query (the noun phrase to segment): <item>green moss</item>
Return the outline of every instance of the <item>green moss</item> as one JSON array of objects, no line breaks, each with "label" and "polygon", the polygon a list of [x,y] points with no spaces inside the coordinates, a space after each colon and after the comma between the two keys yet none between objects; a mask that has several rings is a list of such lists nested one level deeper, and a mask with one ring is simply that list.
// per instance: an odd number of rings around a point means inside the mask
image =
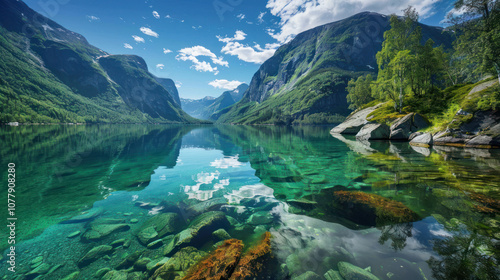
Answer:
[{"label": "green moss", "polygon": [[395,111],[394,105],[394,101],[388,101],[367,116],[367,119],[374,122],[381,123],[389,124],[391,122],[396,119],[404,116],[408,113],[405,112],[401,113]]}]

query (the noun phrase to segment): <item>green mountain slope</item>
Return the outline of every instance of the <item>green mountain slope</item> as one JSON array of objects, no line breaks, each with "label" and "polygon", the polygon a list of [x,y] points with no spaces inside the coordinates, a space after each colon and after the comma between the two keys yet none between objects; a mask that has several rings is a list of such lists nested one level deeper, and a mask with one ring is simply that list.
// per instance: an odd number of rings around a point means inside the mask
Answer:
[{"label": "green mountain slope", "polygon": [[[183,112],[172,97],[173,95],[150,74],[144,61],[139,58],[132,60],[127,56],[112,56],[88,43],[84,37],[65,28],[35,12],[21,1],[0,0],[0,84],[0,122],[56,123],[65,122],[159,122],[163,123],[180,122],[199,122]],[[113,64],[113,60],[122,62]],[[142,93],[132,98],[138,92]],[[125,76],[120,77],[119,72]]]},{"label": "green mountain slope", "polygon": [[[369,73],[376,75],[377,67],[375,55],[381,48],[384,33],[389,27],[389,17],[375,13],[364,12],[340,21],[320,26],[297,35],[293,40],[279,48],[271,58],[262,64],[260,68],[253,77],[248,90],[241,101],[224,112],[217,121],[223,123],[242,123],[249,124],[282,123],[286,124],[309,123],[324,123],[339,122],[351,112],[347,107],[345,86],[350,78]],[[451,40],[450,35],[442,32],[441,28],[422,25],[423,42],[431,37],[437,45],[443,45],[450,48]]]},{"label": "green mountain slope", "polygon": [[217,120],[221,113],[220,112],[225,109],[241,100],[244,94],[248,88],[248,85],[243,83],[233,90],[224,92],[222,95],[217,98],[209,97],[208,96],[202,99],[197,100],[185,99],[182,100],[182,107],[187,113],[196,118],[205,119],[213,121]]}]

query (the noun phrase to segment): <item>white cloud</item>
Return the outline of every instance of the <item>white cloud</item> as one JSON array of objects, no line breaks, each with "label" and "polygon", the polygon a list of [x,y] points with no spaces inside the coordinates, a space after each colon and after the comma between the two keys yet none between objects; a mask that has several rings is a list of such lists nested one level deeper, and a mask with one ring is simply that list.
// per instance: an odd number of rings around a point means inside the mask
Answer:
[{"label": "white cloud", "polygon": [[234,37],[228,37],[216,36],[217,37],[219,41],[227,43],[233,41],[240,41],[245,39],[247,34],[240,30],[237,30],[235,33]]},{"label": "white cloud", "polygon": [[145,43],[145,42],[144,38],[134,35],[132,35],[133,38],[136,42],[141,43]]},{"label": "white cloud", "polygon": [[140,31],[149,36],[155,37],[158,38],[159,36],[160,35],[149,28],[145,27],[141,27],[140,30]]},{"label": "white cloud", "polygon": [[244,14],[241,14],[237,15],[237,17],[240,21],[244,19],[245,19],[246,16]]},{"label": "white cloud", "polygon": [[287,42],[299,33],[320,25],[343,19],[352,15],[360,11],[372,11],[387,15],[392,13],[401,14],[401,11],[410,5],[416,8],[421,17],[425,17],[431,12],[435,3],[440,2],[435,0],[407,0],[403,1],[385,0],[368,0],[364,1],[354,0],[339,0],[335,1],[327,0],[268,0],[266,7],[269,9],[271,14],[280,18],[280,30],[276,33],[269,33],[281,43]]},{"label": "white cloud", "polygon": [[166,54],[173,52],[169,49],[163,48],[163,53]]},{"label": "white cloud", "polygon": [[212,61],[215,64],[223,66],[228,67],[228,62],[224,61],[222,57],[218,57],[212,52],[208,49],[202,46],[193,46],[195,47],[181,49],[176,57],[177,60],[188,61],[193,62],[193,68],[198,71],[203,72],[213,72],[216,76],[219,72],[217,67],[213,67],[209,62],[199,60],[198,57],[202,56],[209,57]]},{"label": "white cloud", "polygon": [[263,23],[264,22],[263,18],[267,12],[261,12],[258,17],[258,21],[259,23]]},{"label": "white cloud", "polygon": [[169,18],[170,20],[171,16],[170,15],[166,15],[165,18]]},{"label": "white cloud", "polygon": [[177,88],[181,88],[182,84],[182,82],[178,81],[177,82],[176,80],[175,85]]},{"label": "white cloud", "polygon": [[160,19],[160,16],[158,12],[157,11],[153,11],[152,13],[153,15],[156,19]]},{"label": "white cloud", "polygon": [[237,57],[241,60],[254,63],[261,64],[272,56],[280,45],[281,44],[266,44],[264,48],[257,44],[253,47],[248,45],[237,42],[246,39],[246,34],[242,31],[238,30],[232,38],[217,36],[218,40],[227,44],[222,48],[221,52],[225,54],[229,54]]},{"label": "white cloud", "polygon": [[165,66],[164,64],[157,64],[156,67],[157,68],[161,70],[163,70]]},{"label": "white cloud", "polygon": [[100,18],[92,15],[88,16],[90,15],[88,15],[86,16],[89,21],[89,22],[98,21],[100,20]]},{"label": "white cloud", "polygon": [[[229,90],[233,90],[243,83],[235,80],[231,81],[223,79],[217,79],[213,81],[208,84],[216,88]],[[239,157],[233,158],[229,157],[231,158],[226,158],[218,160],[215,161],[211,163],[211,166],[215,166],[218,168],[228,168],[226,167],[222,167],[220,166],[225,166],[232,165],[228,163],[236,163],[234,162],[240,163],[237,161]]]},{"label": "white cloud", "polygon": [[126,43],[124,43],[124,48],[130,49],[134,49],[133,48],[130,44]]}]

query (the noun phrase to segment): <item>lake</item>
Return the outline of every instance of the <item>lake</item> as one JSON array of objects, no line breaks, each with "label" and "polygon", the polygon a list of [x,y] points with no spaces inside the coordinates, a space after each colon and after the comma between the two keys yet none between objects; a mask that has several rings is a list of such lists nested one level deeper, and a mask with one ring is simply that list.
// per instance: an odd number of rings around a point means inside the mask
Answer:
[{"label": "lake", "polygon": [[[180,279],[191,265],[203,259],[230,238],[242,240],[242,260],[265,242],[266,231],[271,234],[271,250],[251,262],[256,279],[337,279],[339,269],[345,277],[375,277],[382,279],[498,279],[500,247],[500,151],[437,146],[431,149],[410,146],[405,142],[360,142],[351,137],[330,134],[331,126],[280,127],[265,126],[69,125],[65,126],[36,126],[0,127],[0,176],[7,183],[8,163],[15,163],[16,273],[8,272],[8,230],[1,230],[1,246],[4,251],[0,271],[8,279],[61,279],[69,275],[75,279],[90,279],[95,275],[118,278],[128,274],[130,279],[149,279],[154,269],[172,262],[172,269],[163,274],[164,279]],[[0,194],[4,203],[1,218],[7,220],[7,187]]]}]

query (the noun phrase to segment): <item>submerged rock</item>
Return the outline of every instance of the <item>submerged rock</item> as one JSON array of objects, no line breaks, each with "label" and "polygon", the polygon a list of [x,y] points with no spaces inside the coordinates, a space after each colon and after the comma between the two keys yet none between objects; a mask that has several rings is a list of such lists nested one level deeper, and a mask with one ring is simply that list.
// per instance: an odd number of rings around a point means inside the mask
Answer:
[{"label": "submerged rock", "polygon": [[78,230],[78,231],[73,232],[68,235],[67,234],[67,238],[72,238],[77,236],[80,235],[81,231]]},{"label": "submerged rock", "polygon": [[82,236],[82,240],[85,241],[98,241],[102,239],[115,232],[121,231],[125,231],[130,229],[130,226],[126,224],[92,224],[90,229],[85,232]]},{"label": "submerged rock", "polygon": [[226,205],[228,204],[228,200],[224,197],[217,197],[219,198],[215,198],[205,201],[201,202],[191,206],[186,209],[186,210],[189,216],[194,215],[194,216],[211,211],[220,210],[221,206]]},{"label": "submerged rock", "polygon": [[51,267],[49,264],[43,263],[34,268],[34,269],[25,275],[29,276],[32,276],[45,274],[49,271]]},{"label": "submerged rock", "polygon": [[340,272],[333,270],[328,270],[324,275],[325,279],[328,280],[344,280],[340,273]]},{"label": "submerged rock", "polygon": [[100,279],[108,272],[112,270],[111,269],[107,267],[103,268],[102,268],[97,271],[96,272],[94,275],[95,278]]},{"label": "submerged rock", "polygon": [[268,224],[273,222],[273,217],[271,213],[267,211],[262,211],[255,213],[250,216],[247,221],[247,223],[253,225],[257,225]]},{"label": "submerged rock", "polygon": [[116,269],[125,269],[131,267],[140,257],[143,253],[145,251],[137,251],[129,255],[117,265]]},{"label": "submerged rock", "polygon": [[266,232],[263,236],[261,242],[255,246],[250,249],[247,253],[245,253],[239,262],[229,280],[251,279],[255,279],[262,271],[266,269],[269,262],[272,257],[271,252],[271,232]]},{"label": "submerged rock", "polygon": [[226,230],[222,229],[218,229],[212,233],[212,237],[213,236],[219,241],[230,239],[231,239],[231,237],[227,232]]},{"label": "submerged rock", "polygon": [[88,211],[83,213],[83,214],[75,216],[70,219],[66,221],[60,222],[64,224],[71,223],[80,223],[89,221],[94,219],[100,215],[102,214],[103,210],[102,208],[93,208]]},{"label": "submerged rock", "polygon": [[229,279],[232,273],[239,261],[243,250],[243,243],[239,240],[235,239],[225,240],[223,245],[220,246],[205,259],[192,268],[183,279],[186,280],[211,279]]},{"label": "submerged rock", "polygon": [[322,278],[317,274],[311,271],[307,271],[299,276],[293,277],[292,276],[292,280],[322,280]]},{"label": "submerged rock", "polygon": [[78,262],[78,266],[81,267],[85,266],[106,255],[112,252],[113,251],[113,247],[108,245],[101,245],[92,249],[83,256]]},{"label": "submerged rock", "polygon": [[178,232],[183,225],[184,224],[177,213],[163,213],[156,215],[148,220],[141,226],[140,231],[141,231],[149,227],[153,227],[158,234],[159,238],[161,238],[167,235]]},{"label": "submerged rock", "polygon": [[388,224],[408,222],[414,221],[419,218],[417,214],[402,203],[397,201],[385,198],[375,194],[358,191],[334,191],[334,201],[336,204],[336,209],[347,218],[361,225],[379,226]]},{"label": "submerged rock", "polygon": [[346,262],[339,262],[338,265],[339,271],[343,278],[347,280],[380,280],[380,279],[371,273],[361,268]]},{"label": "submerged rock", "polygon": [[150,226],[143,229],[138,233],[137,237],[141,244],[146,245],[147,245],[153,241],[158,239],[159,236],[157,231],[155,230],[154,226]]},{"label": "submerged rock", "polygon": [[205,254],[199,251],[193,247],[186,247],[181,249],[171,257],[168,261],[155,271],[153,275],[150,279],[156,280],[165,279],[174,279],[175,277],[184,275],[183,271],[184,272],[192,266],[196,264],[203,258]]},{"label": "submerged rock", "polygon": [[390,133],[390,129],[387,125],[383,124],[373,123],[372,123],[364,125],[361,130],[356,134],[356,139],[362,141],[372,140],[389,139]]},{"label": "submerged rock", "polygon": [[108,272],[100,279],[103,280],[127,280],[128,276],[127,272],[123,271],[120,271],[112,270]]},{"label": "submerged rock", "polygon": [[77,271],[75,272],[74,272],[68,275],[62,279],[60,280],[74,280],[78,279],[78,278],[80,274],[80,273],[81,272]]}]

